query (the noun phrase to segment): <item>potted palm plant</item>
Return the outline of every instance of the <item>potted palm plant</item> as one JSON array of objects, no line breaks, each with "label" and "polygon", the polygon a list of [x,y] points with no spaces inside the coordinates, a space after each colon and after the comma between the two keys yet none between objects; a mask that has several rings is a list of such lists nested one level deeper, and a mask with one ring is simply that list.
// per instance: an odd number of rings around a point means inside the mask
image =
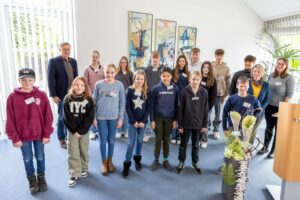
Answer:
[{"label": "potted palm plant", "polygon": [[270,59],[262,61],[266,67],[266,71],[270,72],[274,70],[275,65],[278,58],[284,57],[290,61],[290,70],[293,71],[299,71],[300,69],[300,49],[295,48],[293,44],[287,44],[283,41],[282,37],[278,34],[271,33],[266,30],[263,30],[263,32],[257,35],[258,40],[257,44],[261,49],[265,51]]}]

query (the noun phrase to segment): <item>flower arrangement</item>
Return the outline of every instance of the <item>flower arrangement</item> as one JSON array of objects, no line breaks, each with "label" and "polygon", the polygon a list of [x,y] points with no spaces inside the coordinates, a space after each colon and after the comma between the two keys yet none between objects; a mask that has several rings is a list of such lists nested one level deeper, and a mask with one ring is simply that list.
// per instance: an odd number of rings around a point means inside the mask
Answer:
[{"label": "flower arrangement", "polygon": [[224,154],[224,161],[221,168],[223,181],[222,188],[223,194],[225,199],[243,199],[246,187],[246,180],[248,169],[248,164],[251,157],[251,150],[252,146],[251,144],[254,139],[255,135],[253,132],[254,126],[256,121],[256,117],[249,115],[245,116],[242,120],[242,116],[237,112],[230,112],[230,118],[232,122],[233,126],[233,130],[224,133],[225,137],[225,142],[226,144]]}]

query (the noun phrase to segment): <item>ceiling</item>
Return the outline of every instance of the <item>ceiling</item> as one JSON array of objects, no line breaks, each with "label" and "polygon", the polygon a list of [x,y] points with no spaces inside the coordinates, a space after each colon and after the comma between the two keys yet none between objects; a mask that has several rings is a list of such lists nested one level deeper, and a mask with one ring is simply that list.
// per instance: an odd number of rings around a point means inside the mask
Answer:
[{"label": "ceiling", "polygon": [[265,21],[278,18],[296,14],[300,14],[300,0],[243,0],[259,17]]}]

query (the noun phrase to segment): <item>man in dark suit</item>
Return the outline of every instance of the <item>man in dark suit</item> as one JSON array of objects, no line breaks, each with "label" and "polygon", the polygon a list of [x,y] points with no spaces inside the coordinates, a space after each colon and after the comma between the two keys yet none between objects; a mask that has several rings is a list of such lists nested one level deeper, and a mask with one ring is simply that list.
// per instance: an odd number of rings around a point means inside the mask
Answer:
[{"label": "man in dark suit", "polygon": [[53,99],[54,103],[58,104],[58,111],[57,130],[58,138],[60,142],[61,147],[65,149],[68,148],[65,141],[66,137],[66,130],[64,126],[63,119],[63,100],[69,89],[74,78],[78,76],[77,61],[70,57],[71,45],[67,42],[62,42],[59,47],[60,56],[50,59],[48,65],[48,83],[50,95]]}]

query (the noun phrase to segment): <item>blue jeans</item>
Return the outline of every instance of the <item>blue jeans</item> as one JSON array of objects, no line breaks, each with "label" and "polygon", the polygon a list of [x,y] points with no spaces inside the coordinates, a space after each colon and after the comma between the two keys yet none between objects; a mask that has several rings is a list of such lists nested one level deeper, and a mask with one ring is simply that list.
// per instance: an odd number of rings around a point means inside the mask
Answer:
[{"label": "blue jeans", "polygon": [[145,128],[145,135],[152,136],[150,135],[155,135],[154,131],[151,127],[150,115],[148,118],[148,121]]},{"label": "blue jeans", "polygon": [[97,134],[98,130],[98,128],[93,125],[92,124],[89,130],[90,131],[95,134]]},{"label": "blue jeans", "polygon": [[22,142],[23,144],[21,148],[24,163],[27,176],[31,176],[35,174],[35,170],[33,162],[33,154],[32,145],[34,149],[34,155],[36,159],[37,165],[37,174],[39,174],[44,173],[45,169],[45,163],[44,148],[44,144],[40,141],[30,141],[28,142]]},{"label": "blue jeans", "polygon": [[123,123],[122,122],[122,127],[117,129],[117,130],[120,134],[122,132],[123,133],[127,132],[128,126],[128,116],[125,110],[124,114]]},{"label": "blue jeans", "polygon": [[125,158],[125,162],[127,162],[131,161],[132,156],[134,147],[136,143],[135,154],[136,155],[141,155],[141,152],[145,127],[143,128],[136,128],[131,124],[129,124],[128,131],[128,138],[127,149]]},{"label": "blue jeans", "polygon": [[58,138],[59,140],[63,140],[65,139],[67,135],[67,131],[64,125],[63,118],[63,100],[60,100],[58,104],[58,111],[57,128],[57,132]]},{"label": "blue jeans", "polygon": [[[100,138],[99,143],[100,141],[100,149],[102,160],[106,160],[108,157],[112,157],[113,155],[114,149],[115,137],[116,131],[117,119],[113,119],[115,120],[97,120],[98,124],[99,134]],[[107,156],[106,149],[106,145],[108,142],[108,154]]]},{"label": "blue jeans", "polygon": [[174,140],[178,140],[176,141],[180,140],[180,135],[177,128],[173,129],[172,128],[171,135],[171,139]]}]

